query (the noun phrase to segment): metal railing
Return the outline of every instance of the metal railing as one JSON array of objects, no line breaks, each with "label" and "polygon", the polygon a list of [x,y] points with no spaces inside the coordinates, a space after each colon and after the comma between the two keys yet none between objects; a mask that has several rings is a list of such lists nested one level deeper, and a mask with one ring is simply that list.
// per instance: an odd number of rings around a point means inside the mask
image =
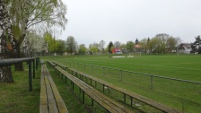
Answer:
[{"label": "metal railing", "polygon": [[0,67],[9,66],[19,63],[23,62],[27,62],[28,64],[28,68],[29,70],[28,69],[29,83],[29,91],[32,91],[32,75],[34,79],[35,77],[35,70],[39,69],[38,68],[39,62],[39,57],[30,57],[28,58],[14,58],[4,59],[0,59]]}]

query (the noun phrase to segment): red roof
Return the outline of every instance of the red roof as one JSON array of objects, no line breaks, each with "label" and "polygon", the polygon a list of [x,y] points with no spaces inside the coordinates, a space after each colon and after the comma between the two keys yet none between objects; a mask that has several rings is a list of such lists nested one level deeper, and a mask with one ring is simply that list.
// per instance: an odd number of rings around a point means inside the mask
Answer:
[{"label": "red roof", "polygon": [[140,45],[136,45],[133,47],[137,48],[141,48],[141,46]]}]

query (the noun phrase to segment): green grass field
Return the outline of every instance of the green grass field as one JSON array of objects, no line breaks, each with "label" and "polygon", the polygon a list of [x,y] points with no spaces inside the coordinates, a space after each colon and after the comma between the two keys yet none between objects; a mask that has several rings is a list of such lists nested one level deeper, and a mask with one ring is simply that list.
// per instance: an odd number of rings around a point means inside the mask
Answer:
[{"label": "green grass field", "polygon": [[[174,78],[178,79],[194,81],[201,82],[201,56],[199,55],[144,55],[140,56],[135,56],[132,58],[112,58],[108,56],[63,56],[47,57],[43,57],[43,59],[56,61],[64,65],[75,68],[82,71],[111,83],[115,85],[132,91],[138,93],[151,99],[177,109],[181,111],[193,113],[198,113],[201,109],[201,84],[196,84],[177,81],[155,77],[154,76],[151,80],[151,76],[147,76],[133,73],[123,72],[122,73],[118,70],[113,70],[106,67],[108,67],[140,73],[144,73]],[[101,67],[104,66],[105,68]]]},{"label": "green grass field", "polygon": [[28,70],[28,66],[25,62],[24,65],[24,67],[25,71],[14,71],[14,68],[12,68],[14,83],[0,83],[0,113],[37,113],[39,112],[40,86],[40,69],[36,71],[36,77],[37,78],[33,79],[32,78],[33,88],[32,92],[29,91],[29,85]]}]

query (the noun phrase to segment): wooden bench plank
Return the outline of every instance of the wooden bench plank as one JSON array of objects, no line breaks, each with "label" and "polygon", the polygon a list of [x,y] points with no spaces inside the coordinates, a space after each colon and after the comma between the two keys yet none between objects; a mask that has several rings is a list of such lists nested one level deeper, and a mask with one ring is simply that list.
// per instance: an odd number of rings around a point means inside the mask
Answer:
[{"label": "wooden bench plank", "polygon": [[55,99],[57,104],[58,109],[60,113],[63,112],[67,113],[65,112],[67,112],[67,109],[63,100],[54,82],[51,77],[48,77],[50,84],[51,82],[51,87],[54,94]]},{"label": "wooden bench plank", "polygon": [[40,105],[40,113],[49,113],[48,110],[47,105]]},{"label": "wooden bench plank", "polygon": [[46,89],[44,77],[44,67],[42,67],[41,72],[41,79],[40,84],[41,82],[40,96],[40,113],[48,113],[47,98],[46,93]]},{"label": "wooden bench plank", "polygon": [[40,113],[68,113],[66,106],[61,96],[60,95],[58,90],[57,89],[56,85],[52,79],[47,68],[45,64],[42,64],[41,75],[41,85],[40,102]]}]

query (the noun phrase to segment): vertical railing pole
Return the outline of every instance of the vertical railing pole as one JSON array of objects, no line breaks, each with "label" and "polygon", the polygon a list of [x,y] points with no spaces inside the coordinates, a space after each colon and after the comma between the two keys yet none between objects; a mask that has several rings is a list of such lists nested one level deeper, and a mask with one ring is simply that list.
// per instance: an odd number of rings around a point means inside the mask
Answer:
[{"label": "vertical railing pole", "polygon": [[122,70],[120,70],[120,79],[122,82]]},{"label": "vertical railing pole", "polygon": [[79,68],[79,62],[78,64],[78,70]]},{"label": "vertical railing pole", "polygon": [[103,67],[103,77],[105,74],[105,67]]},{"label": "vertical railing pole", "polygon": [[93,73],[93,65],[91,65],[92,75]]},{"label": "vertical railing pole", "polygon": [[28,61],[29,69],[29,91],[32,91],[32,74],[31,65],[31,61]]},{"label": "vertical railing pole", "polygon": [[150,75],[150,84],[151,86],[150,87],[152,91],[153,89],[153,75]]},{"label": "vertical railing pole", "polygon": [[38,70],[39,58],[40,57],[36,57],[36,70]]},{"label": "vertical railing pole", "polygon": [[33,61],[33,78],[35,78],[35,67],[36,69],[35,65],[36,67],[35,62],[36,60],[35,59],[31,60]]}]

